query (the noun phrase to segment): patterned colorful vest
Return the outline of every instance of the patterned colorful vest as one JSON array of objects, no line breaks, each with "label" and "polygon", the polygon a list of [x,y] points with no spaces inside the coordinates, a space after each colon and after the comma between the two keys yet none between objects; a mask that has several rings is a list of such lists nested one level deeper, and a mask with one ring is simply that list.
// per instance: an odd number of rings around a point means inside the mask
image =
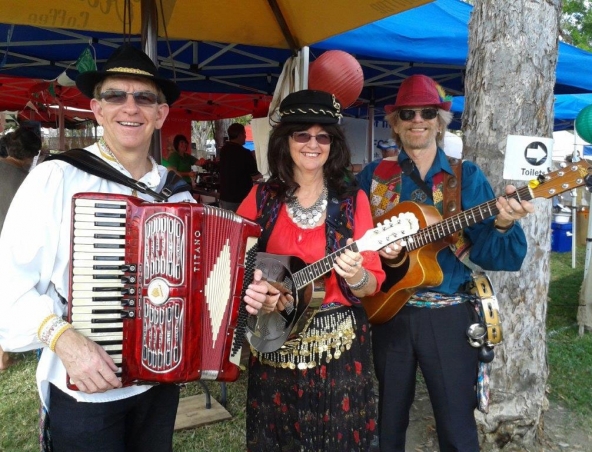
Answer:
[{"label": "patterned colorful vest", "polygon": [[[385,214],[392,210],[400,201],[400,196],[402,185],[402,169],[397,160],[385,160],[380,162],[375,169],[373,174],[369,197],[371,210],[374,219]],[[434,205],[442,216],[445,204],[443,187],[446,177],[447,172],[441,171],[433,177],[432,193]],[[459,259],[465,262],[470,248],[470,243],[465,234],[459,233],[449,247]],[[413,192],[410,200],[419,204],[424,204],[427,197],[423,191],[419,188]]]}]

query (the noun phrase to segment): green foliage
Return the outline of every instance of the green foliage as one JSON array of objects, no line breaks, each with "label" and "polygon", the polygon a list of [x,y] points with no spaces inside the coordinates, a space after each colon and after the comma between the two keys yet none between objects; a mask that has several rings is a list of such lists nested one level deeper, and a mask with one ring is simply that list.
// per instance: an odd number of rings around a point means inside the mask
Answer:
[{"label": "green foliage", "polygon": [[560,34],[562,39],[566,42],[588,51],[592,51],[592,6],[588,1],[576,0],[563,0],[562,15],[560,21]]}]

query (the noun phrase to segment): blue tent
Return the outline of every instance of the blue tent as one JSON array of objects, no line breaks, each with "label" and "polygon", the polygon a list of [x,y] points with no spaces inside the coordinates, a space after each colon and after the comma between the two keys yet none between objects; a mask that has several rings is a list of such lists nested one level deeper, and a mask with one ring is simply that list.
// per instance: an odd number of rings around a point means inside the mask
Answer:
[{"label": "blue tent", "polygon": [[[328,39],[314,46],[312,50],[325,49],[340,49],[354,54],[363,65],[365,77],[365,86],[362,96],[365,101],[373,100],[378,107],[393,102],[400,82],[409,75],[420,73],[432,76],[452,95],[462,95],[464,91],[464,73],[468,50],[468,25],[473,6],[458,0],[437,0],[431,3],[409,10]],[[555,94],[568,94],[592,92],[592,54],[567,44],[560,42],[556,77]]]},{"label": "blue tent", "polygon": [[[564,94],[555,96],[554,111],[554,131],[573,129],[575,120],[582,109],[592,104],[592,93],[584,94]],[[457,96],[453,98],[451,110],[454,114],[455,119],[451,125],[450,129],[460,129],[460,117],[464,109],[464,96]]]}]

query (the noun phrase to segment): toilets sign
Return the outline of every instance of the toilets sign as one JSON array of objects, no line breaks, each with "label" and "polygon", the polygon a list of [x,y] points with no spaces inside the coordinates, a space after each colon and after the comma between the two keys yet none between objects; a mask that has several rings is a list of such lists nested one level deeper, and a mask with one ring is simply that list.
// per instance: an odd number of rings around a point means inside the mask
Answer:
[{"label": "toilets sign", "polygon": [[504,163],[503,178],[509,180],[530,180],[542,174],[545,174],[551,171],[552,159],[552,152],[553,140],[549,138],[536,137],[513,135],[508,135]]}]

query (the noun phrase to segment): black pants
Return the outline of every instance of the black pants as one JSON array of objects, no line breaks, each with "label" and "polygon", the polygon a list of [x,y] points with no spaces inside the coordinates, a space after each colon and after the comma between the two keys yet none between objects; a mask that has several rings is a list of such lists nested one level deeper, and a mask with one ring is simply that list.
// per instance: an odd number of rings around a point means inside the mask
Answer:
[{"label": "black pants", "polygon": [[375,369],[379,383],[379,427],[381,452],[405,452],[405,440],[409,419],[409,412],[415,396],[416,370],[419,365],[425,380],[435,416],[440,452],[475,452],[479,450],[478,438],[474,413],[476,406],[476,385],[478,362],[478,351],[467,343],[466,329],[475,319],[471,304],[463,303],[453,306],[431,309],[406,306],[390,321],[371,327]]},{"label": "black pants", "polygon": [[79,402],[54,386],[50,384],[50,407],[49,411],[50,431],[54,452],[172,452],[172,439],[179,398],[179,387],[175,385],[158,385],[141,394],[128,398],[111,402],[99,403]]}]

